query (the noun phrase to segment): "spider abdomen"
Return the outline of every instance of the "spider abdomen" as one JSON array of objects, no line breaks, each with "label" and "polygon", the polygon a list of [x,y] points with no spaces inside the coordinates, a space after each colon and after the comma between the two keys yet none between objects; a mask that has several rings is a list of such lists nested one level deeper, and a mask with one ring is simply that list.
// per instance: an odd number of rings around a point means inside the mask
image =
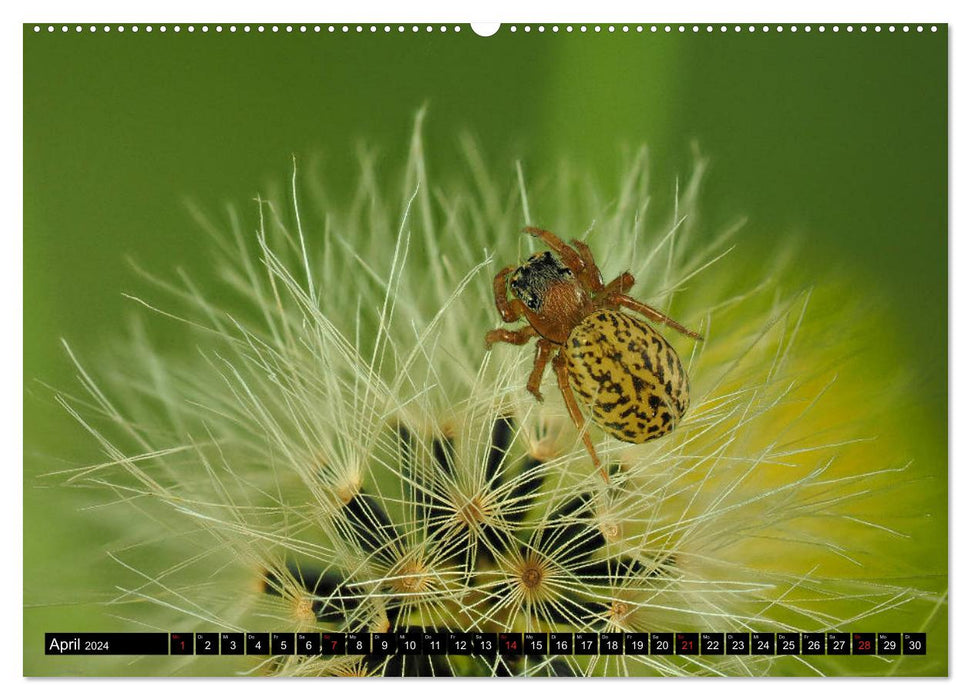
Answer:
[{"label": "spider abdomen", "polygon": [[562,351],[567,360],[570,383],[580,403],[586,406],[597,424],[614,437],[629,443],[641,443],[667,434],[678,424],[688,405],[689,399],[688,377],[675,350],[657,331],[643,321],[618,311],[603,309],[590,314],[572,330]]}]

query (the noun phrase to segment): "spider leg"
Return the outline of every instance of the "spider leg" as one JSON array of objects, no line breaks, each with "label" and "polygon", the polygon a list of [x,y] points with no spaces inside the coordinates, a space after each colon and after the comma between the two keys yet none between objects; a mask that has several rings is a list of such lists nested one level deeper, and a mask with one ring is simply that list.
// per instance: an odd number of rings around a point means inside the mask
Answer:
[{"label": "spider leg", "polygon": [[493,344],[499,342],[508,343],[514,345],[523,345],[538,333],[532,326],[527,325],[521,328],[513,330],[499,328],[488,331],[485,338],[485,343],[486,349],[490,349]]},{"label": "spider leg", "polygon": [[585,268],[585,264],[580,254],[551,232],[546,230],[534,227],[527,227],[522,230],[531,235],[539,238],[557,253],[562,262],[579,277],[583,272]]},{"label": "spider leg", "polygon": [[527,385],[527,389],[539,402],[543,402],[543,396],[540,390],[540,386],[545,369],[549,361],[553,345],[549,340],[542,338],[536,343],[536,352],[534,366],[529,378]]},{"label": "spider leg", "polygon": [[493,288],[496,307],[504,322],[513,322],[521,318],[524,314],[524,304],[518,299],[509,299],[507,288],[507,281],[510,274],[516,269],[516,265],[510,265],[502,269],[495,277],[493,281]]},{"label": "spider leg", "polygon": [[694,331],[690,331],[680,324],[657,310],[624,294],[616,293],[612,293],[606,297],[609,303],[628,308],[642,314],[653,321],[667,325],[685,335],[699,340],[703,340],[702,336]]},{"label": "spider leg", "polygon": [[570,242],[579,255],[584,266],[582,273],[577,277],[588,291],[595,294],[601,293],[604,289],[602,273],[597,265],[589,248],[584,242],[574,239]]},{"label": "spider leg", "polygon": [[560,350],[553,359],[553,366],[557,377],[558,385],[571,418],[581,435],[585,446],[592,458],[594,465],[598,467],[601,475],[605,482],[609,484],[609,477],[607,471],[602,465],[597,455],[588,431],[586,430],[583,418],[569,382],[569,377],[566,359]]},{"label": "spider leg", "polygon": [[633,286],[635,279],[628,271],[613,280],[603,287],[601,296],[608,296],[614,294],[626,294]]}]

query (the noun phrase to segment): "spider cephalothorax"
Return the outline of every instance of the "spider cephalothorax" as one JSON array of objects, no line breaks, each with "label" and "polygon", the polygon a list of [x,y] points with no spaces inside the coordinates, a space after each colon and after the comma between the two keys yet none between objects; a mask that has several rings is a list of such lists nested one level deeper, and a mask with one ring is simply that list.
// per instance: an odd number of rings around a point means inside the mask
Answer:
[{"label": "spider cephalothorax", "polygon": [[573,271],[549,251],[533,255],[511,275],[509,286],[513,294],[524,303],[526,318],[539,334],[556,343],[563,343],[569,334],[569,330],[591,310],[589,293],[581,285]]},{"label": "spider cephalothorax", "polygon": [[688,405],[688,379],[676,352],[658,332],[639,319],[617,310],[623,307],[634,310],[653,321],[663,323],[692,338],[701,339],[701,335],[687,329],[660,312],[626,295],[635,281],[627,271],[606,285],[587,245],[574,239],[571,247],[549,231],[529,227],[524,231],[541,239],[553,250],[532,255],[524,264],[507,266],[494,277],[495,304],[504,322],[526,319],[528,325],[515,330],[495,329],[486,333],[486,348],[499,341],[521,346],[538,335],[535,363],[526,387],[541,402],[540,384],[546,365],[552,360],[559,387],[573,421],[582,434],[583,442],[606,481],[608,477],[595,451],[573,392],[577,393],[598,424],[608,433],[626,442],[639,443],[665,435],[676,427]]}]

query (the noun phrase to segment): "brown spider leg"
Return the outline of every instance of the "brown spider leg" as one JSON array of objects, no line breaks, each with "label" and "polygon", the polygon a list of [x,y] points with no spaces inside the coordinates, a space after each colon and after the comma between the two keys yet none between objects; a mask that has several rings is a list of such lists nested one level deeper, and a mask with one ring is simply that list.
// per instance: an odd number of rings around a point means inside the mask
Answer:
[{"label": "brown spider leg", "polygon": [[527,389],[539,402],[543,402],[544,398],[540,390],[540,386],[547,363],[548,364],[553,347],[553,343],[545,338],[541,338],[536,345],[536,352],[533,369],[530,375],[527,385]]},{"label": "brown spider leg", "polygon": [[592,458],[594,465],[599,468],[601,475],[605,482],[609,483],[608,473],[599,460],[588,432],[585,427],[584,420],[569,383],[569,377],[566,359],[560,350],[553,359],[552,363],[557,377],[558,385],[571,418],[581,435],[585,446]]},{"label": "brown spider leg", "polygon": [[614,293],[606,297],[609,303],[628,308],[642,314],[653,321],[667,325],[687,336],[700,340],[705,340],[700,334],[689,330],[669,317],[657,310],[624,294]]},{"label": "brown spider leg", "polygon": [[501,328],[488,331],[485,338],[486,349],[490,349],[493,344],[497,342],[502,342],[514,345],[523,345],[538,333],[532,326],[526,326],[513,330],[505,329]]},{"label": "brown spider leg", "polygon": [[626,294],[633,286],[635,279],[628,271],[613,280],[603,287],[601,295],[603,297],[615,294]]},{"label": "brown spider leg", "polygon": [[496,307],[504,322],[512,322],[522,318],[524,314],[525,306],[520,299],[509,299],[507,288],[507,280],[509,275],[516,269],[516,265],[511,265],[504,268],[494,277],[493,288]]},{"label": "brown spider leg", "polygon": [[572,248],[550,231],[534,227],[527,227],[522,230],[531,235],[539,238],[557,253],[563,263],[579,277],[584,273],[585,265],[584,261],[578,252]]},{"label": "brown spider leg", "polygon": [[583,271],[578,276],[578,278],[588,291],[595,294],[601,293],[604,289],[602,273],[597,265],[589,248],[584,242],[574,239],[570,242],[578,253],[584,266]]}]

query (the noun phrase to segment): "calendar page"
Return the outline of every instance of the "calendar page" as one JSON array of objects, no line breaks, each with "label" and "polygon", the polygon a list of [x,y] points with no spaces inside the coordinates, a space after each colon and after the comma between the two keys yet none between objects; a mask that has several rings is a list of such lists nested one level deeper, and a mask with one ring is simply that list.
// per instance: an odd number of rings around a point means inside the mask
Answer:
[{"label": "calendar page", "polygon": [[948,662],[948,29],[947,23],[498,23],[24,23],[23,24],[23,674],[28,676],[481,677],[947,676]]}]

